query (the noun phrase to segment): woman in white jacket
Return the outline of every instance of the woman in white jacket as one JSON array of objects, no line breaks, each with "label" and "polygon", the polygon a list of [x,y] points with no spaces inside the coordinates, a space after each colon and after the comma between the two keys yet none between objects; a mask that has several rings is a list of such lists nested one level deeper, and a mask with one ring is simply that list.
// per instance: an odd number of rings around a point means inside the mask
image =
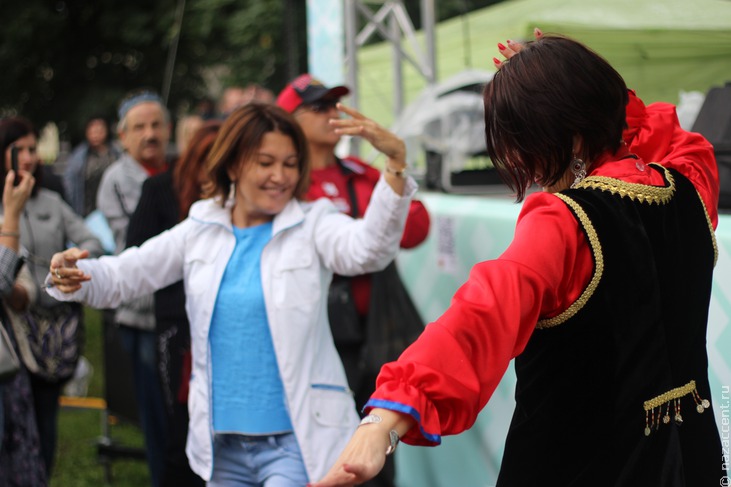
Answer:
[{"label": "woman in white jacket", "polygon": [[187,451],[192,469],[212,486],[248,485],[275,486],[301,485],[321,477],[342,449],[358,423],[358,416],[327,323],[326,294],[333,272],[352,276],[385,268],[396,254],[416,182],[404,176],[405,146],[398,137],[350,108],[338,107],[352,118],[330,120],[330,127],[340,134],[361,136],[387,156],[386,169],[363,220],[352,220],[324,199],[309,203],[299,201],[307,189],[309,168],[306,141],[293,117],[276,106],[253,104],[238,109],[224,122],[208,160],[209,177],[215,183],[211,198],[194,204],[186,221],[141,245],[112,258],[85,259],[87,253],[74,248],[53,256],[48,277],[48,292],[57,299],[82,301],[93,307],[110,307],[184,279],[191,330],[193,365],[189,397],[190,424]]}]

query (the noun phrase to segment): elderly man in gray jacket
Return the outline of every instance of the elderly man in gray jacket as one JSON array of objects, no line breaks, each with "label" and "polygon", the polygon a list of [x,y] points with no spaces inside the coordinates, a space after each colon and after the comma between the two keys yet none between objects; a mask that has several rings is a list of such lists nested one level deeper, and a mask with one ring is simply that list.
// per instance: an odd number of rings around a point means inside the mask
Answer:
[{"label": "elderly man in gray jacket", "polygon": [[[97,207],[104,214],[115,238],[115,254],[124,250],[129,220],[137,205],[143,183],[148,177],[167,170],[166,152],[171,132],[169,113],[158,95],[147,90],[130,95],[120,104],[119,113],[118,136],[126,152],[104,172],[97,195]],[[159,486],[164,462],[164,451],[167,433],[164,404],[158,376],[153,294],[124,304],[117,309],[115,316],[123,346],[132,360],[137,401],[142,429],[145,437],[147,459],[153,487]]]}]

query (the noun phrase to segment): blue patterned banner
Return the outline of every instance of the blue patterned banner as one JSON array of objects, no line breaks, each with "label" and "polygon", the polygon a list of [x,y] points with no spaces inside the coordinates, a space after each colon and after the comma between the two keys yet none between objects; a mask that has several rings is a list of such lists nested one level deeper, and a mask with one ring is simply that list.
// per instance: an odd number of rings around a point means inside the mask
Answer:
[{"label": "blue patterned banner", "polygon": [[344,30],[343,1],[325,0],[307,0],[308,63],[311,74],[328,86],[340,85],[344,84]]}]

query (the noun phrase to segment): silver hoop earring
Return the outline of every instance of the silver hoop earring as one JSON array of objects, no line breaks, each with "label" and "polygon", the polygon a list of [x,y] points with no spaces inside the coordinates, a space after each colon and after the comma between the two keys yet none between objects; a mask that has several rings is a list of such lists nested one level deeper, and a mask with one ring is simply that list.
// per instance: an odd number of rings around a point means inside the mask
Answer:
[{"label": "silver hoop earring", "polygon": [[586,169],[586,165],[584,161],[575,156],[573,157],[572,163],[571,170],[575,178],[570,188],[574,188],[587,176]]}]

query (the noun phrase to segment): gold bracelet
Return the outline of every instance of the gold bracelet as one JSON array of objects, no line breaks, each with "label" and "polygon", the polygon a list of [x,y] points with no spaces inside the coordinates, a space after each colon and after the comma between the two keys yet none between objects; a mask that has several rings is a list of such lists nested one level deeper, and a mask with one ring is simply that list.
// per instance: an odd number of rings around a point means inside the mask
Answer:
[{"label": "gold bracelet", "polygon": [[385,172],[392,174],[400,178],[404,178],[406,171],[406,167],[403,168],[399,170],[394,169],[387,164],[385,167]]},{"label": "gold bracelet", "polygon": [[0,237],[10,237],[19,238],[20,236],[19,232],[10,232],[0,231]]}]

